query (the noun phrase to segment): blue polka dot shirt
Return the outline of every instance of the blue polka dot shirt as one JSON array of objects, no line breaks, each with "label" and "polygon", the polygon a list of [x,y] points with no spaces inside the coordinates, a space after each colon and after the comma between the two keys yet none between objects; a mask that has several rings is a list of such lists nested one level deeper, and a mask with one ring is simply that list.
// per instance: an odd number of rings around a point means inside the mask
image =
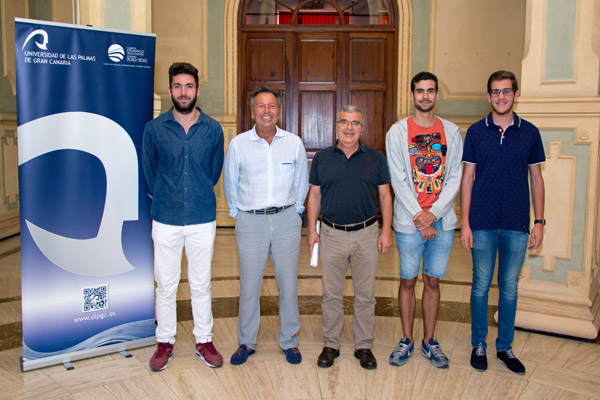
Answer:
[{"label": "blue polka dot shirt", "polygon": [[545,156],[540,133],[537,127],[525,120],[519,118],[515,112],[513,123],[503,131],[501,127],[495,124],[491,113],[485,118],[475,123],[468,129],[464,143],[463,162],[475,164],[475,179],[473,184],[469,219],[471,230],[485,230],[502,229],[520,231],[529,233],[530,215],[530,205],[528,172],[529,166],[544,162]]}]

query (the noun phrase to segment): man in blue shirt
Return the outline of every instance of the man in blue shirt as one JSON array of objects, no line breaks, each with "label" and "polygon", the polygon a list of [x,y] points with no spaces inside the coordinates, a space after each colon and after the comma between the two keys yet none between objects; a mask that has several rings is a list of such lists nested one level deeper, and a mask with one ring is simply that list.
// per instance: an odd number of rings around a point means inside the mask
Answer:
[{"label": "man in blue shirt", "polygon": [[201,359],[210,367],[220,367],[224,360],[212,343],[211,265],[216,227],[216,201],[213,188],[219,179],[223,164],[224,142],[222,127],[195,105],[199,93],[197,68],[187,63],[174,63],[169,69],[170,93],[173,103],[172,109],[146,124],[143,138],[143,166],[151,198],[152,234],[154,249],[156,292],[157,348],[150,360],[150,368],[155,371],[163,370],[173,355],[177,321],[176,308],[176,295],[180,279],[182,250],[185,244],[194,324],[193,332],[196,342],[196,356]]},{"label": "man in blue shirt", "polygon": [[288,362],[294,364],[300,363],[302,358],[298,348],[297,334],[300,328],[297,292],[297,273],[302,221],[300,216],[304,209],[304,202],[308,189],[308,172],[306,154],[302,141],[298,136],[277,127],[281,102],[280,93],[266,86],[260,86],[251,93],[250,106],[255,125],[251,130],[238,135],[229,143],[224,166],[224,189],[231,217],[236,218],[235,230],[240,272],[240,292],[238,322],[238,341],[240,345],[231,358],[231,364],[238,365],[243,363],[255,352],[260,321],[260,293],[267,258],[270,254],[279,293],[280,336],[279,344]]},{"label": "man in blue shirt", "polygon": [[[517,300],[518,278],[527,249],[534,250],[542,244],[544,219],[544,183],[540,165],[546,160],[539,130],[529,122],[521,119],[513,111],[513,105],[519,94],[517,81],[514,74],[508,71],[496,71],[488,79],[487,96],[493,110],[486,118],[469,127],[465,140],[463,155],[464,168],[461,189],[461,245],[472,254],[473,266],[473,282],[471,294],[472,346],[471,365],[477,370],[487,370],[486,348],[488,292],[491,285],[498,253],[498,285],[499,289],[498,332],[496,343],[497,356],[513,373],[524,374],[525,368],[512,352],[512,346]],[[535,220],[527,246],[530,222],[529,186],[530,186]]]}]

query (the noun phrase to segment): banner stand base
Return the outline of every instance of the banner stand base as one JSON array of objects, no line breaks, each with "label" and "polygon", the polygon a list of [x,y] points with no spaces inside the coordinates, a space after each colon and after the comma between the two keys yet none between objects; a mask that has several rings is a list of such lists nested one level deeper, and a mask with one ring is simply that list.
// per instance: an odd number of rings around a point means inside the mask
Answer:
[{"label": "banner stand base", "polygon": [[128,352],[123,350],[123,351],[118,352],[125,358],[131,358],[132,356],[133,355]]},{"label": "banner stand base", "polygon": [[146,338],[95,348],[64,354],[32,360],[26,360],[21,356],[21,370],[24,372],[45,367],[63,364],[69,370],[68,364],[72,365],[70,362],[94,357],[118,352],[122,354],[125,353],[131,357],[127,350],[154,345],[156,344],[156,339],[154,335]]},{"label": "banner stand base", "polygon": [[70,362],[66,362],[62,364],[64,365],[63,366],[69,371],[75,369],[75,366]]}]

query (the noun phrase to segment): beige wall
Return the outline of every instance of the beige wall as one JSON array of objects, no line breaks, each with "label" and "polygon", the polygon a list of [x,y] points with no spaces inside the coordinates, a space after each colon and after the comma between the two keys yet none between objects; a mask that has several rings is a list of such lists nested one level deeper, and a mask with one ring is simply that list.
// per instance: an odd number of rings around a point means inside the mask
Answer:
[{"label": "beige wall", "polygon": [[430,14],[429,69],[438,75],[441,94],[445,100],[486,100],[485,85],[491,72],[501,69],[513,71],[520,77],[521,64],[524,48],[525,14],[525,3],[521,0],[486,1],[478,0],[456,0],[450,1],[432,0]]}]

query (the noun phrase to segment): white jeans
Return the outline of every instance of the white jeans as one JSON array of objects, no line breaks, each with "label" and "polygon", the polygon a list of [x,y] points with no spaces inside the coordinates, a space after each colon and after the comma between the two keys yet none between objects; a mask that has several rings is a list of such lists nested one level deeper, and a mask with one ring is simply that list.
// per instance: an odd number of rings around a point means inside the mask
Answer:
[{"label": "white jeans", "polygon": [[154,243],[154,273],[157,286],[156,291],[156,318],[157,322],[156,335],[157,341],[174,343],[177,323],[176,304],[177,289],[180,279],[182,250],[184,245],[188,262],[188,279],[190,287],[194,326],[193,333],[198,344],[212,341],[212,332],[213,322],[211,302],[211,263],[213,255],[213,248],[216,231],[216,220],[209,223],[184,226],[166,225],[153,220],[152,225],[152,236]]}]

